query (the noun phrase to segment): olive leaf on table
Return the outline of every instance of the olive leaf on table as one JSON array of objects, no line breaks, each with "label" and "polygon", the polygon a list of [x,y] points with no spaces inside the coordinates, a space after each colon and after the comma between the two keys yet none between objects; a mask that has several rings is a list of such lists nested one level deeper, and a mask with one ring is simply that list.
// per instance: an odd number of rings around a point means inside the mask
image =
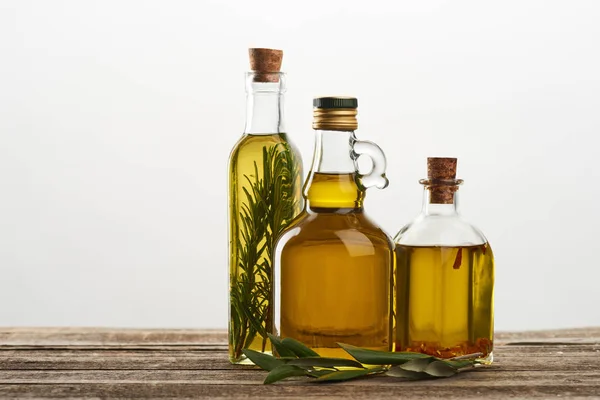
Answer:
[{"label": "olive leaf on table", "polygon": [[408,352],[388,352],[365,349],[346,344],[338,343],[340,347],[355,359],[321,357],[314,351],[296,340],[289,338],[282,339],[272,335],[268,335],[273,347],[280,356],[278,357],[244,348],[243,353],[256,365],[269,372],[263,384],[270,384],[287,378],[302,376],[313,378],[313,382],[337,382],[377,375],[381,375],[412,380],[433,379],[449,377],[478,365],[476,358],[482,356],[481,352],[450,359],[442,359],[424,354]]}]

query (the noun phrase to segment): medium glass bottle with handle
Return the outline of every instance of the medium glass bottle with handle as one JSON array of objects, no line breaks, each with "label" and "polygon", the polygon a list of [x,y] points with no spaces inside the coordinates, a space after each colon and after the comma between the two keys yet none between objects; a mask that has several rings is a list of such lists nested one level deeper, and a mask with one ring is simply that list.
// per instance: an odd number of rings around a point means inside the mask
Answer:
[{"label": "medium glass bottle with handle", "polygon": [[[385,173],[386,161],[382,150],[374,143],[357,140],[354,131],[357,127],[357,100],[353,98],[328,97],[314,99],[314,118],[313,127],[317,133],[312,168],[304,186],[305,207],[298,219],[282,234],[277,243],[275,256],[276,320],[281,337],[290,337],[300,341],[322,356],[349,357],[339,346],[338,342],[379,350],[391,349],[393,242],[387,234],[365,215],[363,204],[366,189],[372,187],[385,188],[388,183]],[[357,160],[361,154],[371,158],[373,166],[369,174],[358,173]]]},{"label": "medium glass bottle with handle", "polygon": [[281,50],[265,49],[250,49],[252,72],[247,73],[246,79],[247,101],[247,116],[244,134],[232,150],[229,163],[229,358],[232,363],[252,363],[243,355],[243,348],[264,352],[271,352],[271,346],[267,336],[273,329],[273,284],[272,280],[274,243],[277,236],[301,211],[303,202],[301,194],[302,165],[299,153],[289,140],[284,127],[283,104],[286,75],[279,71],[282,58]]},{"label": "medium glass bottle with handle", "polygon": [[396,351],[407,351],[420,352],[443,358],[449,358],[478,353],[479,362],[491,363],[493,359],[493,314],[494,260],[492,250],[485,236],[477,229],[462,219],[458,211],[458,190],[463,181],[456,178],[457,159],[453,158],[428,158],[428,178],[420,181],[424,186],[423,209],[415,220],[401,229],[395,238],[396,250]]}]

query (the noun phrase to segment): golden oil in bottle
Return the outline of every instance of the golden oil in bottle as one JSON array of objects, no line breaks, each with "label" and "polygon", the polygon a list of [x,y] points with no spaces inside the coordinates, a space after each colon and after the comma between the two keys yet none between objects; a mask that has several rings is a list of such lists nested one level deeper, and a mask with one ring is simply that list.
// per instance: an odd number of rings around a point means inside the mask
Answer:
[{"label": "golden oil in bottle", "polygon": [[[388,184],[382,172],[385,168],[385,159],[380,149],[372,143],[360,142],[355,139],[352,124],[356,124],[356,99],[325,98],[315,100],[316,113],[326,114],[329,110],[335,116],[348,114],[340,122],[329,119],[326,125],[315,122],[317,139],[312,170],[305,185],[306,206],[301,215],[281,236],[276,247],[277,285],[279,335],[299,340],[322,356],[349,357],[336,343],[343,343],[379,350],[389,350],[392,342],[391,331],[393,244],[388,235],[365,215],[363,205],[366,181],[375,186],[384,187]],[[358,175],[353,157],[356,151],[364,152],[373,159],[377,176]]]},{"label": "golden oil in bottle", "polygon": [[395,350],[420,352],[443,358],[450,358],[479,353],[476,357],[480,362],[491,363],[493,359],[493,332],[494,316],[493,303],[494,281],[494,257],[488,241],[480,231],[462,219],[458,211],[457,193],[462,180],[455,179],[457,162],[456,158],[428,158],[428,178],[420,181],[424,186],[424,198],[422,212],[413,222],[402,228],[396,237],[395,262],[395,311],[396,315]]},{"label": "golden oil in bottle", "polygon": [[488,244],[457,247],[429,246],[424,247],[396,245],[396,279],[399,290],[396,299],[396,313],[398,321],[396,335],[396,351],[420,352],[443,358],[449,358],[476,353],[482,353],[481,359],[487,359],[491,354],[493,346],[493,309],[494,263],[492,251]]},{"label": "golden oil in bottle", "polygon": [[288,240],[281,254],[281,336],[296,338],[323,356],[347,357],[347,353],[340,349],[337,343],[345,343],[378,350],[389,350],[390,310],[390,267],[392,260],[391,243],[386,234],[366,217],[362,211],[362,195],[355,182],[355,174],[327,174],[315,173],[308,194],[308,200],[312,209],[294,229],[299,232]]},{"label": "golden oil in bottle", "polygon": [[230,272],[230,344],[229,353],[230,359],[244,361],[242,352],[245,348],[265,352],[271,352],[271,345],[266,334],[272,332],[273,320],[272,281],[273,251],[275,238],[292,220],[302,209],[300,156],[287,140],[285,134],[245,135],[231,153],[229,184],[230,200]]},{"label": "golden oil in bottle", "polygon": [[283,121],[283,95],[285,91],[285,74],[278,72],[282,61],[282,51],[273,49],[250,49],[251,67],[253,71],[247,74],[246,84],[247,92],[247,116],[244,134],[232,151],[229,162],[229,318],[229,358],[232,363],[251,363],[243,353],[244,348],[262,352],[271,353],[271,345],[267,335],[273,332],[274,321],[273,280],[273,254],[276,238],[300,212],[303,202],[301,194],[302,165],[299,153],[286,137]]}]

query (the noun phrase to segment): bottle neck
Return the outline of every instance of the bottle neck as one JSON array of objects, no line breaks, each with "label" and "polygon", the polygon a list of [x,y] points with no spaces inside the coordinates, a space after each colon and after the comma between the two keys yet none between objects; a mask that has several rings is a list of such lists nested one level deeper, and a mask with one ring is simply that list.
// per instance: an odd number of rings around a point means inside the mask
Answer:
[{"label": "bottle neck", "polygon": [[356,167],[352,155],[352,144],[356,139],[353,131],[339,131],[315,130],[315,145],[313,161],[311,172],[327,173],[331,174],[350,173],[356,172]]},{"label": "bottle neck", "polygon": [[364,191],[360,189],[357,183],[357,170],[352,146],[356,139],[353,131],[339,131],[317,130],[316,135],[313,164],[304,188],[304,194],[307,200],[308,210],[327,212],[340,212],[361,211],[363,206]]},{"label": "bottle neck", "polygon": [[[271,77],[270,82],[256,82],[257,74],[253,73],[248,73],[246,78],[247,106],[245,134],[259,135],[279,133],[285,133],[284,120],[284,112],[285,74],[279,73]],[[265,74],[260,76],[264,78]]]},{"label": "bottle neck", "polygon": [[452,196],[452,201],[445,203],[437,203],[432,197],[432,190],[436,190],[430,186],[425,185],[424,189],[422,209],[422,213],[426,216],[458,216],[458,186],[455,187]]}]

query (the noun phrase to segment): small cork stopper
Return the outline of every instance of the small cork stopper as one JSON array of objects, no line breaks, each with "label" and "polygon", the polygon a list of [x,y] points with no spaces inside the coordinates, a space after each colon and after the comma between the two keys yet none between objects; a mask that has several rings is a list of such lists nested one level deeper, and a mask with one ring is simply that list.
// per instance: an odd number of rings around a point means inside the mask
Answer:
[{"label": "small cork stopper", "polygon": [[250,69],[256,73],[254,80],[256,82],[278,82],[280,77],[276,73],[280,72],[282,62],[283,54],[282,50],[262,48],[250,48],[249,50],[250,64]]},{"label": "small cork stopper", "polygon": [[447,181],[452,181],[456,179],[457,159],[455,158],[439,158],[431,157],[427,159],[428,180],[430,181],[430,203],[435,204],[452,204],[454,200],[454,193],[457,189],[457,186]]},{"label": "small cork stopper", "polygon": [[427,160],[427,172],[428,179],[433,180],[452,180],[456,178],[457,160],[456,158],[443,158],[429,157]]}]

